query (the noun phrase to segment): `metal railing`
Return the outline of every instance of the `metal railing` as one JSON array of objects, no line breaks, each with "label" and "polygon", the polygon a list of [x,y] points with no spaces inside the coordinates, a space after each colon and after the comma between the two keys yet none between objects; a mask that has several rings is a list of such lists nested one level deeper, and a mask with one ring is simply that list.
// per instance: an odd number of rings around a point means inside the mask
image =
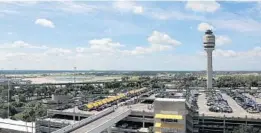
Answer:
[{"label": "metal railing", "polygon": [[111,124],[109,124],[110,126],[114,124],[115,123],[116,123],[122,119],[122,116],[127,116],[131,113],[131,109],[127,109],[129,110],[126,110],[123,112],[114,117],[114,118],[107,120],[101,124],[100,125],[96,125],[96,127],[92,129],[88,130],[88,133],[96,133],[101,132],[108,127],[105,127],[109,125],[106,124],[104,124],[109,122]]},{"label": "metal railing", "polygon": [[67,133],[83,126],[102,117],[111,113],[114,112],[114,111],[116,107],[114,106],[115,107],[111,107],[95,115],[93,115],[87,118],[75,123],[76,124],[70,125],[51,133]]}]

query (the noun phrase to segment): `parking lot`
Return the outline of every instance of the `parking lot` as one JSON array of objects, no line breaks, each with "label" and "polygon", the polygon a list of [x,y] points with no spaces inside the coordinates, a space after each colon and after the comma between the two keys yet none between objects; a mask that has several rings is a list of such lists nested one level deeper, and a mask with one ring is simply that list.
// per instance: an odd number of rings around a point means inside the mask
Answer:
[{"label": "parking lot", "polygon": [[202,94],[198,96],[198,102],[199,110],[198,108],[199,115],[209,116],[218,117],[234,117],[247,118],[245,117],[251,118],[258,119],[256,118],[261,118],[261,114],[259,113],[255,114],[251,114],[245,111],[242,107],[238,105],[236,101],[231,98],[231,97],[224,93],[222,93],[223,98],[226,100],[227,100],[229,106],[233,109],[233,113],[227,113],[217,112],[213,112],[209,111],[208,106],[206,104],[207,100],[205,99],[207,94],[203,93]]}]

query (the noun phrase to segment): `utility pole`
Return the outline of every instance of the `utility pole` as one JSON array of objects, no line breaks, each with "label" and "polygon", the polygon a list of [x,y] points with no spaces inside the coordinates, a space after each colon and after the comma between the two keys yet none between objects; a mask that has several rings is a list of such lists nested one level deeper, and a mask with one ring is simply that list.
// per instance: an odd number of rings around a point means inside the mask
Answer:
[{"label": "utility pole", "polygon": [[[76,67],[74,67],[74,74],[73,72],[74,80],[74,85],[73,86],[75,87],[75,83],[76,81],[75,77]],[[73,118],[75,124],[75,112],[76,104],[73,105],[75,105],[74,108],[74,117]],[[74,102],[75,102],[75,101],[74,100]],[[74,88],[74,89],[75,89],[75,88]]]},{"label": "utility pole", "polygon": [[10,95],[10,80],[8,78],[8,99],[7,97],[8,101],[8,119],[10,115],[10,105],[9,101],[10,97],[9,99]]}]

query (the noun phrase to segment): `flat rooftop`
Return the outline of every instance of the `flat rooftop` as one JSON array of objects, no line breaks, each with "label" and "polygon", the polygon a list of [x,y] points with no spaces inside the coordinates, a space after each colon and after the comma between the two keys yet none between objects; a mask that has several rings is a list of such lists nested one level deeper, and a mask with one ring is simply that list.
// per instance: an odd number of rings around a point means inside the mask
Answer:
[{"label": "flat rooftop", "polygon": [[240,106],[238,105],[236,101],[231,98],[231,97],[224,93],[222,93],[223,99],[226,100],[227,100],[229,106],[232,108],[233,112],[233,113],[214,112],[209,111],[209,106],[207,106],[206,94],[204,93],[200,93],[202,94],[198,96],[198,107],[199,107],[198,111],[200,116],[205,116],[220,117],[224,117],[246,118],[261,119],[261,113],[249,113]]},{"label": "flat rooftop", "polygon": [[153,94],[148,97],[141,97],[141,99],[148,100],[155,100],[157,98],[154,96],[158,95],[154,93],[155,94]]},{"label": "flat rooftop", "polygon": [[74,112],[79,114],[92,115],[96,114],[99,112],[94,110],[90,111],[87,111],[79,110],[77,106],[75,106],[75,107],[63,110],[61,110],[61,112],[68,113],[74,113]]},{"label": "flat rooftop", "polygon": [[156,98],[155,101],[169,102],[184,102],[187,100],[184,98]]},{"label": "flat rooftop", "polygon": [[157,98],[155,97],[157,94],[158,93],[154,94],[153,94],[148,97],[148,98],[153,99]]},{"label": "flat rooftop", "polygon": [[154,112],[154,109],[152,108],[152,104],[148,104],[139,103],[131,105],[131,109],[134,111],[142,112],[144,110],[146,112]]},{"label": "flat rooftop", "polygon": [[69,120],[65,119],[51,118],[47,118],[43,120],[48,121],[58,123],[70,124],[71,125],[79,121]]}]

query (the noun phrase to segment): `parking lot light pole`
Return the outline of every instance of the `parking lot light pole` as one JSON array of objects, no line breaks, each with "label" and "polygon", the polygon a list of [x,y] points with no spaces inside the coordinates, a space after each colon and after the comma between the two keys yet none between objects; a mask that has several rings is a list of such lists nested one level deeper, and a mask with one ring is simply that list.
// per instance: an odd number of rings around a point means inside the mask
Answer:
[{"label": "parking lot light pole", "polygon": [[9,96],[10,98],[10,81],[8,79],[8,99],[7,97],[8,101],[8,119],[10,115],[10,103],[9,98],[10,100]]},{"label": "parking lot light pole", "polygon": [[143,121],[142,119],[143,128],[145,128],[145,110],[143,110]]},{"label": "parking lot light pole", "polygon": [[[73,78],[74,82],[73,80],[74,84],[73,86],[75,86],[76,80],[75,78],[77,77],[75,77],[76,67],[74,67]],[[75,113],[75,109],[77,106],[78,105],[74,104],[74,114],[73,119],[75,124],[75,120],[76,114]],[[76,90],[75,87],[74,89]],[[74,102],[75,102],[75,101],[74,100]]]}]

